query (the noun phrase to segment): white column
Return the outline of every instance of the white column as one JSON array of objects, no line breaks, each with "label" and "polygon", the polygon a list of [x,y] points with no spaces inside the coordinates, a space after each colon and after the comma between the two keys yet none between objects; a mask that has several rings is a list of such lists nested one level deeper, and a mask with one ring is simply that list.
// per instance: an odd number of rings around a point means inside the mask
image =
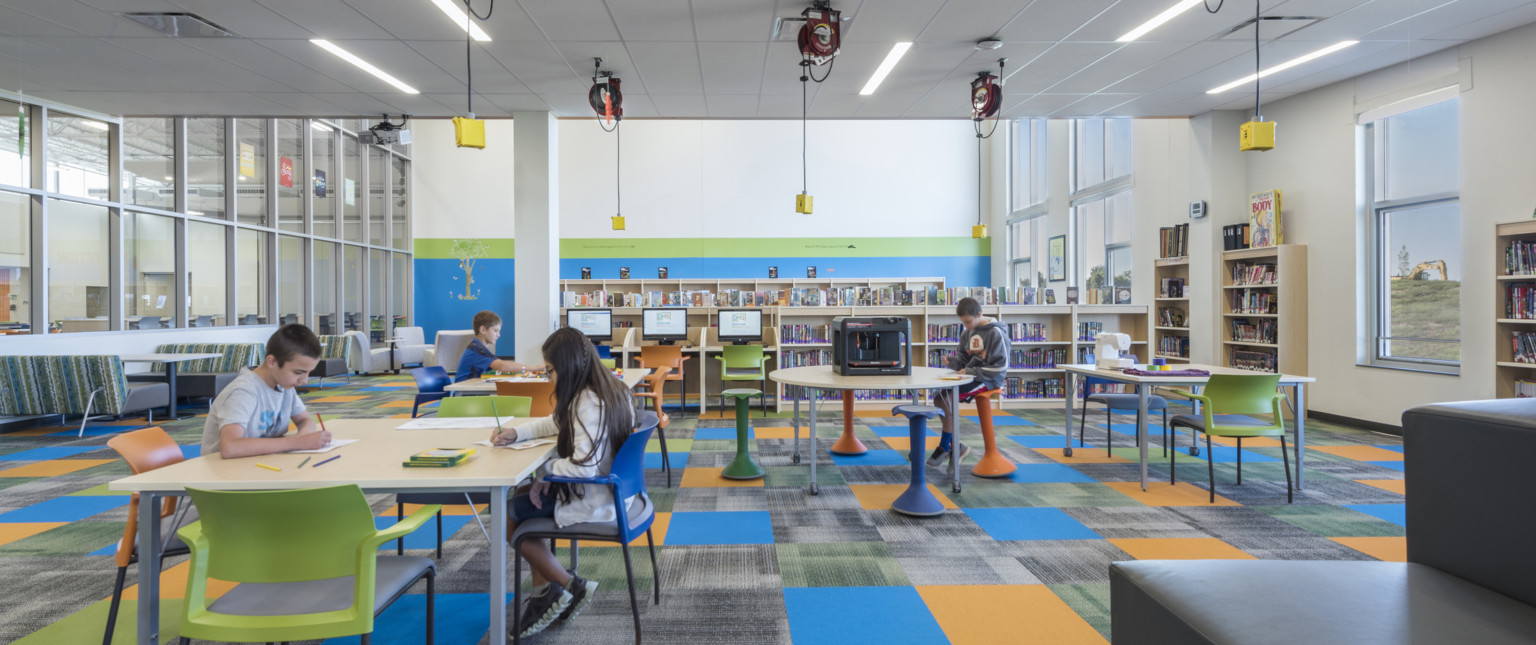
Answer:
[{"label": "white column", "polygon": [[549,112],[519,112],[513,112],[513,187],[514,229],[516,233],[515,262],[515,303],[513,348],[518,362],[538,365],[543,360],[540,347],[545,339],[558,325],[558,270],[559,254],[557,118]]}]

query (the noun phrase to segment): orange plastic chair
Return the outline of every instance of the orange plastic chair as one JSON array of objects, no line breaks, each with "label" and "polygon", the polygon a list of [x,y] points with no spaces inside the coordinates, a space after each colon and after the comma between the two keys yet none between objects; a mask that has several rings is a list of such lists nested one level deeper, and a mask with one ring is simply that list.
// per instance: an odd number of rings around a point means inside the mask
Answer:
[{"label": "orange plastic chair", "polygon": [[[109,440],[107,445],[116,451],[128,465],[133,474],[140,474],[184,461],[184,456],[179,445],[161,428],[156,426],[125,433]],[[134,493],[131,497],[124,533],[117,546],[115,557],[117,572],[104,635],[104,645],[111,645],[116,620],[125,583],[127,567],[139,561],[136,546],[139,500],[139,493]],[[174,537],[163,551],[161,558],[188,555],[188,549],[179,539]],[[172,518],[175,514],[179,497],[166,497],[160,516],[162,520]],[[162,534],[174,536],[176,527],[163,527]]]},{"label": "orange plastic chair", "polygon": [[552,381],[534,382],[512,382],[496,381],[496,392],[498,396],[522,396],[532,398],[530,416],[535,417],[552,416],[555,404],[555,394],[554,385]]},{"label": "orange plastic chair", "polygon": [[[680,408],[685,405],[686,395],[685,388],[680,385],[684,380],[684,361],[692,357],[685,357],[681,346],[671,345],[651,345],[641,347],[640,355],[637,360],[639,367],[654,370],[669,368],[672,372],[665,377],[664,381],[675,381],[680,383],[679,394],[679,402]],[[659,393],[661,389],[654,390]]]},{"label": "orange plastic chair", "polygon": [[1017,466],[999,452],[995,438],[991,397],[1001,393],[1001,388],[978,392],[972,399],[976,406],[984,442],[984,453],[980,460],[973,468],[972,472],[975,476],[998,478],[1007,476],[1015,471]]},{"label": "orange plastic chair", "polygon": [[664,431],[669,424],[670,419],[668,415],[661,410],[661,403],[663,386],[671,369],[667,367],[661,367],[646,377],[644,382],[637,387],[646,387],[648,391],[637,391],[632,394],[637,398],[644,399],[650,399],[658,420],[656,435],[660,442],[662,457],[662,467],[667,479],[667,487],[671,486],[672,475]]}]

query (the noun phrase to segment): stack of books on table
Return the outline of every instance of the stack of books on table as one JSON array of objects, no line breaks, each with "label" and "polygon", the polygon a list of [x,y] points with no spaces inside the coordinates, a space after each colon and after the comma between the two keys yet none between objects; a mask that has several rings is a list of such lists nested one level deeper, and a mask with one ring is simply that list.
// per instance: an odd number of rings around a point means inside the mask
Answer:
[{"label": "stack of books on table", "polygon": [[441,448],[427,450],[414,454],[402,464],[406,467],[437,468],[444,468],[456,466],[468,460],[475,452],[473,448],[455,449]]}]

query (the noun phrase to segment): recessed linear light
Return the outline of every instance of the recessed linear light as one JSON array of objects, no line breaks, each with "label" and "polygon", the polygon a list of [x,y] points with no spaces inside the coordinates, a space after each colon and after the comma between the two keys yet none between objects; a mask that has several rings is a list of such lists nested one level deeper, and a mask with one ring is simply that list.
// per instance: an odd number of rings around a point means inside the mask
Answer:
[{"label": "recessed linear light", "polygon": [[1117,42],[1129,42],[1137,39],[1197,5],[1202,4],[1206,0],[1181,0],[1181,1],[1117,39]]},{"label": "recessed linear light", "polygon": [[321,123],[312,121],[311,124],[312,129],[322,132],[331,132],[332,130],[330,127]]},{"label": "recessed linear light", "polygon": [[109,127],[107,124],[99,121],[89,120],[84,120],[80,123],[84,126],[101,131],[108,131]]},{"label": "recessed linear light", "polygon": [[419,94],[419,91],[355,55],[324,39],[311,39],[310,41],[314,44],[395,87],[403,92],[410,94]]},{"label": "recessed linear light", "polygon": [[489,43],[492,39],[476,23],[471,21],[466,13],[451,0],[432,0],[436,6],[452,19],[455,25],[467,31],[474,40]]},{"label": "recessed linear light", "polygon": [[1271,75],[1300,65],[1358,44],[1359,41],[1349,40],[1340,42],[1290,60],[1261,71],[1257,74],[1249,75],[1243,78],[1210,90],[1206,94],[1218,94]]},{"label": "recessed linear light", "polygon": [[904,55],[912,46],[913,42],[897,42],[877,68],[859,94],[865,96],[872,95],[890,72]]}]

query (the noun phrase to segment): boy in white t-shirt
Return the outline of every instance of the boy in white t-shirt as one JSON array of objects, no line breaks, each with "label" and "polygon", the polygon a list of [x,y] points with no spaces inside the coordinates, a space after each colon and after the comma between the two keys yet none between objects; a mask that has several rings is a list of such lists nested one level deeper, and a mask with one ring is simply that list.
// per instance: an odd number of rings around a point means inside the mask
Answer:
[{"label": "boy in white t-shirt", "polygon": [[[224,459],[229,459],[324,447],[331,441],[330,434],[319,428],[315,420],[307,411],[295,388],[305,383],[322,353],[316,334],[303,325],[289,324],[278,329],[267,341],[264,361],[259,367],[243,369],[237,378],[218,395],[211,405],[203,433],[202,455],[218,452]],[[290,421],[299,428],[295,434],[288,434]]]}]

